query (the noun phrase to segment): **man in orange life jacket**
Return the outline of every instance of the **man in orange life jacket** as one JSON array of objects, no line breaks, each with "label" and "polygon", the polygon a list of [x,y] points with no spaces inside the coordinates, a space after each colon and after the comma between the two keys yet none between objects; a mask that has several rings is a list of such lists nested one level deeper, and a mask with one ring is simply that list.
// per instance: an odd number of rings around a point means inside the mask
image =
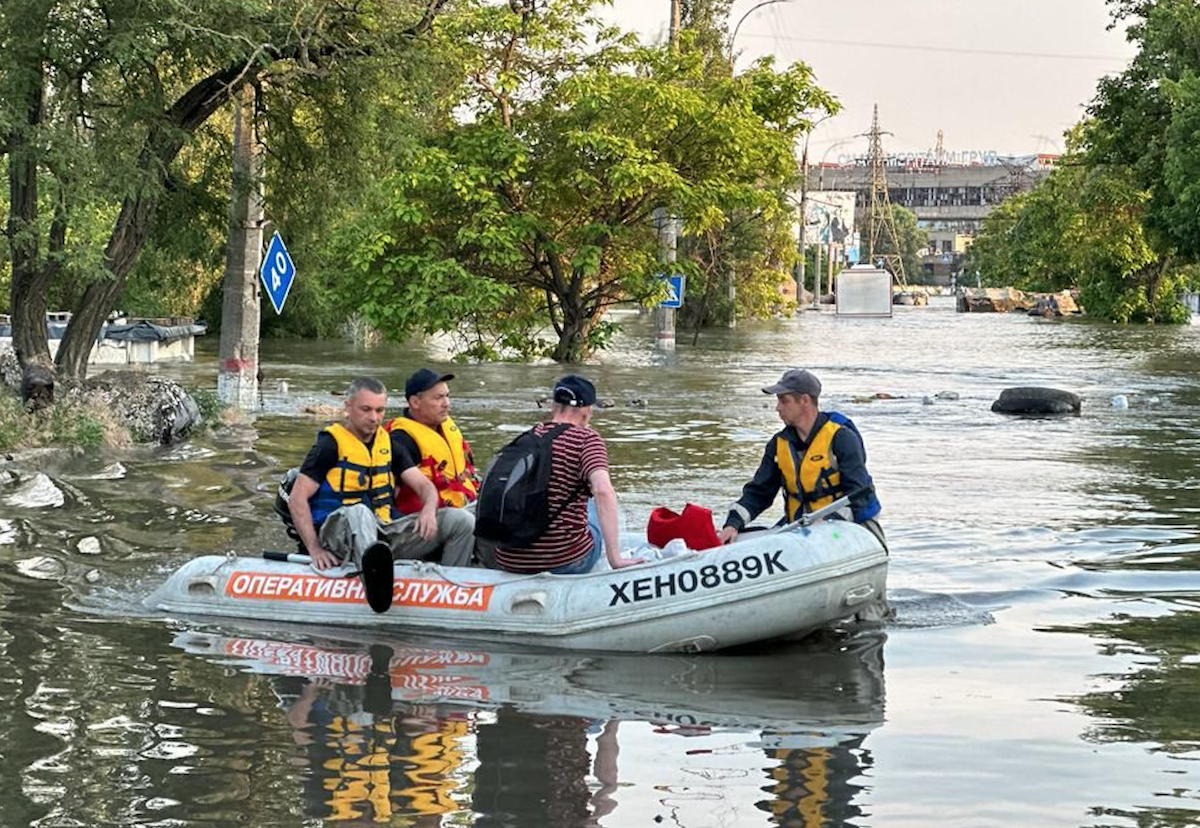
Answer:
[{"label": "man in orange life jacket", "polygon": [[862,439],[853,423],[841,413],[819,411],[820,381],[808,370],[794,369],[785,372],[779,382],[762,390],[777,397],[776,410],[785,427],[768,442],[758,470],[730,511],[719,537],[722,543],[729,543],[745,530],[746,525],[772,504],[781,487],[785,494],[785,514],[780,523],[791,522],[844,496],[850,496],[850,508],[841,516],[851,519],[873,532],[886,547],[883,532],[876,519],[881,509],[871,477],[866,468],[866,454]]},{"label": "man in orange life jacket", "polygon": [[[385,423],[384,428],[391,433],[393,444],[413,458],[418,469],[436,488],[439,501],[438,519],[441,530],[458,536],[461,532],[474,533],[474,515],[460,508],[475,502],[479,483],[470,447],[450,416],[451,403],[448,382],[455,377],[422,367],[406,380],[405,391],[407,406],[400,415]],[[418,492],[401,479],[395,491],[395,508],[403,515],[417,513],[422,505]]]}]

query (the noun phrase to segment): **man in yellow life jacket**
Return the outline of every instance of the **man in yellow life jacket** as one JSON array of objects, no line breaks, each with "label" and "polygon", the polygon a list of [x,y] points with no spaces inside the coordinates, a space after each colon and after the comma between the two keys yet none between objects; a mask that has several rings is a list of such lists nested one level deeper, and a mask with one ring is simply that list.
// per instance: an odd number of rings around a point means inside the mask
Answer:
[{"label": "man in yellow life jacket", "polygon": [[[295,479],[287,504],[296,535],[318,571],[348,561],[360,569],[369,605],[377,612],[387,611],[391,603],[394,579],[393,558],[420,558],[442,549],[441,563],[452,566],[468,565],[473,551],[473,521],[458,525],[440,520],[436,488],[418,471],[407,450],[394,444],[390,434],[381,427],[387,403],[386,388],[375,378],[359,377],[347,388],[344,420],[319,432]],[[396,520],[393,504],[397,479],[416,492],[422,505],[418,513]]]},{"label": "man in yellow life jacket", "polygon": [[[383,426],[392,434],[392,440],[407,450],[421,472],[437,489],[441,507],[463,507],[476,500],[479,481],[470,447],[450,415],[451,403],[448,382],[455,376],[422,368],[407,379],[405,390],[408,405],[400,416],[393,419]],[[402,514],[410,514],[418,510],[421,504],[416,492],[402,481],[396,491],[395,506]]]},{"label": "man in yellow life jacket", "polygon": [[866,468],[866,452],[859,431],[848,418],[837,412],[819,411],[820,380],[808,370],[794,369],[785,372],[779,382],[761,390],[777,397],[776,410],[785,427],[768,442],[758,469],[727,516],[719,537],[723,543],[730,543],[756,517],[773,503],[781,488],[785,494],[785,514],[780,523],[795,521],[803,515],[817,510],[844,496],[849,496],[850,508],[844,516],[871,530],[887,548],[883,532],[876,519],[881,509],[871,477]]}]

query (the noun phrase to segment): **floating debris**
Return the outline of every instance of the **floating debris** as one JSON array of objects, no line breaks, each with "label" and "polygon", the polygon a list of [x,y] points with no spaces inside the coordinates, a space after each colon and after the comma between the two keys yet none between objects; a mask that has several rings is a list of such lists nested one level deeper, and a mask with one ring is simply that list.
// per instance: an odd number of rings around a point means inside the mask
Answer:
[{"label": "floating debris", "polygon": [[1119,394],[1112,397],[1111,402],[1113,409],[1127,409],[1129,406],[1129,401],[1127,397]]},{"label": "floating debris", "polygon": [[64,505],[65,497],[61,489],[53,483],[49,477],[43,473],[38,473],[31,479],[17,488],[14,492],[5,498],[5,503],[16,507],[31,508],[60,507]]},{"label": "floating debris", "polygon": [[109,480],[124,479],[127,474],[126,468],[119,462],[113,462],[100,470],[92,474],[79,476],[74,479],[91,480]]},{"label": "floating debris", "polygon": [[47,556],[38,556],[33,558],[18,560],[15,565],[19,573],[27,577],[39,580],[56,580],[62,578],[66,572],[65,566],[57,559]]},{"label": "floating debris", "polygon": [[78,551],[82,554],[89,555],[96,555],[101,554],[102,550],[101,545],[97,537],[89,536],[83,538],[78,541],[77,546]]}]

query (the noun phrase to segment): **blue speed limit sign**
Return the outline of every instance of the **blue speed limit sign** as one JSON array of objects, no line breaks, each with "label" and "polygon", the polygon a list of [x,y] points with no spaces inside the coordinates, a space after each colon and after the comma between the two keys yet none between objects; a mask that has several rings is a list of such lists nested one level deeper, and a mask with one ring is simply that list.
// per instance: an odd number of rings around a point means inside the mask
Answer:
[{"label": "blue speed limit sign", "polygon": [[279,233],[275,231],[263,261],[260,273],[263,284],[277,314],[280,314],[295,276],[295,267]]}]

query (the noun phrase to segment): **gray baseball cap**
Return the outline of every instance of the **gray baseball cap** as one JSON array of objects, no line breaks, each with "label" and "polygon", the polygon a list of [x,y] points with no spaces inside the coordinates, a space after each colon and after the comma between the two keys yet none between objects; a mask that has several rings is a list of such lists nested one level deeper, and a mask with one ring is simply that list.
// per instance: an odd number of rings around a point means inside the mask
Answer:
[{"label": "gray baseball cap", "polygon": [[799,394],[806,394],[815,399],[819,397],[821,390],[821,384],[817,377],[809,371],[804,369],[791,369],[784,373],[780,380],[775,384],[762,389],[764,393],[777,395],[786,393]]}]

